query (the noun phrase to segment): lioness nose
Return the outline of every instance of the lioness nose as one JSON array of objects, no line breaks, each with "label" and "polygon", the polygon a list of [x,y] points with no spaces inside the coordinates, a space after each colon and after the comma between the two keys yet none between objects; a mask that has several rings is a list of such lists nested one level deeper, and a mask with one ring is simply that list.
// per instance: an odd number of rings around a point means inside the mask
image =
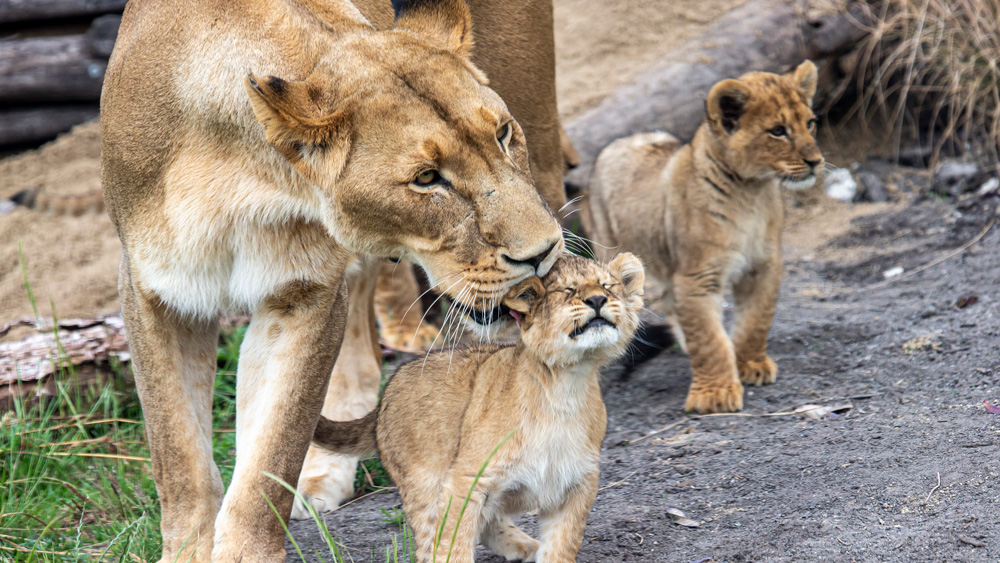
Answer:
[{"label": "lioness nose", "polygon": [[538,267],[553,251],[559,242],[554,242],[545,249],[545,250],[529,258],[518,260],[504,254],[504,259],[511,264],[520,265],[528,265],[537,271]]},{"label": "lioness nose", "polygon": [[804,162],[812,168],[815,168],[821,164],[822,164],[823,160],[822,158],[814,160],[803,158]]},{"label": "lioness nose", "polygon": [[596,295],[585,299],[584,302],[592,308],[598,313],[603,305],[606,301],[606,297],[603,295]]}]

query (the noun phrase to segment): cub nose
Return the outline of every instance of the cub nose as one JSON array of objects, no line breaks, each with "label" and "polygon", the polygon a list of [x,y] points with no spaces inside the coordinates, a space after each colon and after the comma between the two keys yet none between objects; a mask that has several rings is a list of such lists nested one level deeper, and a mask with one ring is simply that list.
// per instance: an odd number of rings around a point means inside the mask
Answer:
[{"label": "cub nose", "polygon": [[515,259],[506,255],[503,256],[508,263],[516,265],[527,265],[533,268],[537,274],[538,267],[553,251],[557,247],[558,241],[550,245],[541,252],[535,255],[525,259]]},{"label": "cub nose", "polygon": [[597,295],[586,298],[584,302],[592,308],[593,308],[596,313],[599,313],[601,308],[607,300],[605,296],[601,295]]},{"label": "cub nose", "polygon": [[804,157],[803,161],[812,168],[814,169],[818,166],[823,163],[823,159],[822,158],[814,160],[810,159],[805,159]]}]

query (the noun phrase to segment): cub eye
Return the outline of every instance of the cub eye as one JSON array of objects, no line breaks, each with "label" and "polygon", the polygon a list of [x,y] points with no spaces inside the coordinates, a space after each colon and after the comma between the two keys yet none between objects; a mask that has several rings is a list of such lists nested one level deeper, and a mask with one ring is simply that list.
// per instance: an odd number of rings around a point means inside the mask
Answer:
[{"label": "cub eye", "polygon": [[512,131],[512,127],[509,121],[496,130],[496,138],[498,142],[501,146],[505,148],[510,138]]},{"label": "cub eye", "polygon": [[574,288],[567,288],[563,289],[564,292],[571,296],[575,294],[576,293],[576,289]]},{"label": "cub eye", "polygon": [[615,282],[610,282],[608,283],[602,284],[602,285],[605,290],[609,290],[614,287],[620,285],[619,283]]},{"label": "cub eye", "polygon": [[429,169],[421,172],[416,176],[413,182],[414,183],[421,186],[426,186],[441,182],[441,176],[437,170]]},{"label": "cub eye", "polygon": [[787,131],[784,125],[779,125],[767,131],[769,134],[777,138],[784,137],[787,135]]},{"label": "cub eye", "polygon": [[807,126],[810,131],[814,130],[816,128],[817,122],[818,121],[816,118],[812,118],[807,122]]}]

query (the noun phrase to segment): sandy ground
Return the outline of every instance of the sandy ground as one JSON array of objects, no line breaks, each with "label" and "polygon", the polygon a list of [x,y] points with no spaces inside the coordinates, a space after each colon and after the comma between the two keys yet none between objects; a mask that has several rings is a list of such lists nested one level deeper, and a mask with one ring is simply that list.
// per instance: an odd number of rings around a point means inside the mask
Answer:
[{"label": "sandy ground", "polygon": [[[556,0],[555,21],[557,48],[558,93],[562,115],[567,120],[591,107],[665,53],[698,34],[714,18],[743,3],[743,0],[659,1],[622,0],[602,2],[586,0]],[[52,217],[19,209],[7,215],[0,215],[0,323],[31,315],[31,307],[22,283],[17,246],[21,241],[30,279],[42,316],[51,316],[50,300],[61,318],[84,317],[118,311],[116,285],[120,246],[109,220],[104,214],[79,217]],[[52,194],[78,194],[99,190],[99,125],[87,123],[41,149],[0,160],[0,199],[8,198],[24,188],[41,188]]]},{"label": "sandy ground", "polygon": [[[681,412],[690,377],[690,362],[680,351],[668,350],[631,373],[616,365],[606,371],[603,386],[610,422],[601,457],[601,489],[589,518],[579,562],[702,562],[893,561],[1000,561],[1000,467],[995,456],[1000,442],[1000,415],[987,414],[981,401],[1000,397],[1000,361],[995,344],[1000,328],[1000,303],[996,281],[1000,276],[1000,228],[995,228],[966,252],[914,276],[884,285],[881,272],[898,264],[910,272],[975,238],[996,214],[996,199],[957,205],[928,201],[915,205],[887,205],[845,224],[841,234],[814,246],[803,227],[786,238],[786,273],[768,346],[781,371],[775,385],[747,389],[743,414],[688,418]],[[399,496],[391,493],[369,496],[324,516],[329,526],[356,561],[381,560],[399,526],[386,522],[382,510],[399,506]],[[796,415],[764,416],[809,404],[853,404],[845,418],[810,422]],[[298,521],[291,529],[306,554],[324,553],[314,523]],[[691,529],[674,524],[667,510],[677,508],[701,525]],[[476,561],[500,563],[501,559],[481,548]],[[535,519],[526,516],[521,525],[537,538]],[[959,309],[959,298],[978,297],[975,304]],[[650,438],[640,439],[664,426],[670,428]]]}]

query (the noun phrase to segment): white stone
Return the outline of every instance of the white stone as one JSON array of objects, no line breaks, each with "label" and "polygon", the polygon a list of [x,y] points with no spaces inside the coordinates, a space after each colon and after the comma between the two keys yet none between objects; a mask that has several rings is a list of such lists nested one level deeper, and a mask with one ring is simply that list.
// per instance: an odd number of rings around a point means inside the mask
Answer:
[{"label": "white stone", "polygon": [[838,168],[827,173],[825,180],[825,190],[828,196],[838,201],[845,202],[852,202],[857,193],[858,187],[848,168]]}]

